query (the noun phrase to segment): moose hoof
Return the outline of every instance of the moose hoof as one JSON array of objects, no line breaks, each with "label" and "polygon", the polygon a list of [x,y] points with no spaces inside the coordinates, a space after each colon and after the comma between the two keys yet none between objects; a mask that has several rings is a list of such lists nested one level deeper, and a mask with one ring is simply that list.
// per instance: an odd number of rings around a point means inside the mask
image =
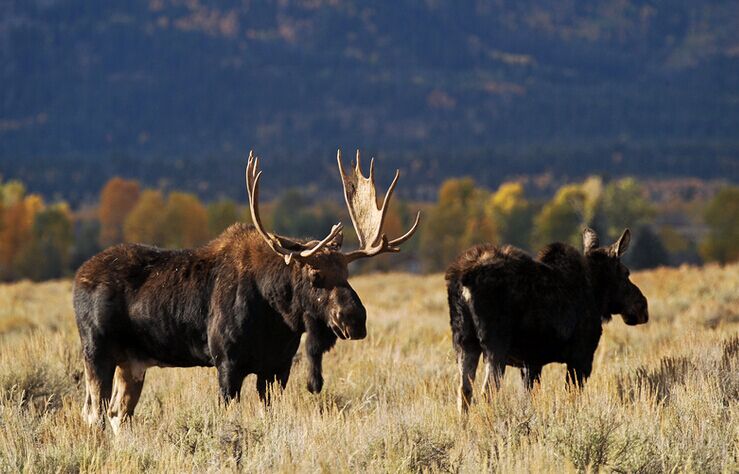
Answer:
[{"label": "moose hoof", "polygon": [[317,378],[311,378],[309,379],[307,384],[307,388],[310,393],[316,394],[321,392],[323,385],[323,379],[321,378],[315,377]]}]

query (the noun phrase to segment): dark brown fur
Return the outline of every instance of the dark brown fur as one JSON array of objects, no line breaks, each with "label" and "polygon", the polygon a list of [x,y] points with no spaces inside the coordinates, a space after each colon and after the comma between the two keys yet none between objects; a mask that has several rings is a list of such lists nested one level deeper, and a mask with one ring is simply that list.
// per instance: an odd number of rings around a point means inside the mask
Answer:
[{"label": "dark brown fur", "polygon": [[458,407],[464,411],[472,398],[472,384],[480,355],[485,355],[487,370],[484,391],[497,386],[507,364],[520,368],[528,388],[538,381],[543,365],[553,362],[567,363],[568,380],[581,385],[591,373],[593,356],[602,332],[602,323],[610,319],[612,314],[621,314],[627,324],[642,324],[648,320],[647,300],[628,278],[628,270],[619,260],[628,245],[630,235],[627,230],[617,243],[607,248],[597,248],[597,236],[589,228],[586,232],[584,255],[569,245],[556,243],[548,246],[535,259],[519,249],[509,246],[479,245],[464,252],[448,269],[446,276],[454,347],[458,355],[461,381]]},{"label": "dark brown fur", "polygon": [[[270,249],[252,226],[236,224],[204,247],[185,250],[165,250],[141,245],[125,244],[112,247],[91,258],[77,272],[73,291],[74,307],[81,340],[88,384],[88,395],[83,414],[91,424],[104,424],[102,413],[112,398],[121,402],[107,410],[108,414],[117,416],[118,423],[133,415],[146,368],[150,366],[177,367],[216,366],[222,397],[226,400],[238,397],[243,379],[248,373],[256,374],[259,396],[266,400],[268,384],[275,380],[285,387],[302,332],[307,332],[305,348],[309,364],[308,390],[318,392],[322,389],[321,358],[335,343],[337,336],[361,339],[366,335],[366,312],[357,295],[348,283],[347,263],[338,250],[339,243],[324,248],[307,263],[295,259],[288,265]],[[120,387],[113,385],[114,373],[116,381],[121,380]]]}]

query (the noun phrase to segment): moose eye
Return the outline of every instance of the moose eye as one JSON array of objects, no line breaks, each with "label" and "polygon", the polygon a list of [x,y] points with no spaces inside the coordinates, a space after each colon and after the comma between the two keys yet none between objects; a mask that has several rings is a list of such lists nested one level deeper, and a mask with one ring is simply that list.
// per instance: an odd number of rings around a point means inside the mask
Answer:
[{"label": "moose eye", "polygon": [[318,271],[315,271],[311,273],[311,282],[314,287],[320,287],[322,286],[324,282],[324,278],[323,277]]}]

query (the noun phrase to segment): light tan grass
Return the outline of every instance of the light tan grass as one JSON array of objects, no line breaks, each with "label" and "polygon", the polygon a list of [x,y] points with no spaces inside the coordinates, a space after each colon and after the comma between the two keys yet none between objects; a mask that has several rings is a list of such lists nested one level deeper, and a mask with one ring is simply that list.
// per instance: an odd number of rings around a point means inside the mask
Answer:
[{"label": "light tan grass", "polygon": [[79,415],[84,393],[68,281],[41,284],[19,283],[0,287],[0,471],[201,472],[205,471],[360,472],[553,472],[572,471],[659,472],[738,472],[739,456],[739,265],[723,267],[662,269],[633,276],[650,300],[651,320],[647,326],[626,327],[618,317],[608,324],[596,356],[594,374],[583,393],[565,390],[563,366],[546,366],[541,385],[530,395],[522,389],[518,372],[509,369],[500,392],[491,404],[475,403],[466,422],[458,418],[455,406],[456,371],[449,328],[443,277],[395,274],[360,277],[352,282],[369,310],[369,338],[359,342],[340,342],[324,361],[325,389],[318,397],[306,392],[305,361],[298,357],[287,389],[267,409],[257,401],[253,375],[245,380],[242,403],[220,407],[214,369],[150,369],[134,423],[118,437],[88,429]]}]

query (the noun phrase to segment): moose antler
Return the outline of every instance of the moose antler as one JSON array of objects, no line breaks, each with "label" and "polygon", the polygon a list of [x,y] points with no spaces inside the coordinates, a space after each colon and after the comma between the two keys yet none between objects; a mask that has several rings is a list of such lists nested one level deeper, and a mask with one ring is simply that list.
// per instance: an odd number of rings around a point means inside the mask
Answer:
[{"label": "moose antler", "polygon": [[[290,263],[293,257],[302,259],[310,257],[331,242],[342,233],[343,225],[339,223],[333,226],[329,234],[322,240],[316,243],[311,242],[312,248],[306,245],[275,234],[271,234],[266,231],[263,226],[261,220],[258,207],[259,191],[259,179],[262,173],[258,168],[258,158],[253,156],[253,152],[250,151],[246,173],[246,184],[249,197],[250,209],[252,221],[256,229],[272,250],[283,257],[286,264]],[[291,250],[285,247],[284,244],[288,244],[292,247],[303,248],[299,251]]]},{"label": "moose antler", "polygon": [[345,199],[359,242],[360,249],[344,255],[349,262],[360,258],[371,257],[384,252],[396,252],[400,250],[398,246],[410,238],[415,232],[418,226],[420,218],[420,211],[417,215],[414,223],[410,230],[400,237],[389,241],[386,235],[382,232],[389,202],[399,177],[399,171],[396,170],[395,176],[386,193],[381,206],[377,205],[376,189],[374,181],[374,158],[370,163],[369,177],[364,176],[361,169],[359,149],[356,155],[356,164],[350,176],[346,176],[341,159],[341,150],[337,151],[337,160],[343,186]]}]

